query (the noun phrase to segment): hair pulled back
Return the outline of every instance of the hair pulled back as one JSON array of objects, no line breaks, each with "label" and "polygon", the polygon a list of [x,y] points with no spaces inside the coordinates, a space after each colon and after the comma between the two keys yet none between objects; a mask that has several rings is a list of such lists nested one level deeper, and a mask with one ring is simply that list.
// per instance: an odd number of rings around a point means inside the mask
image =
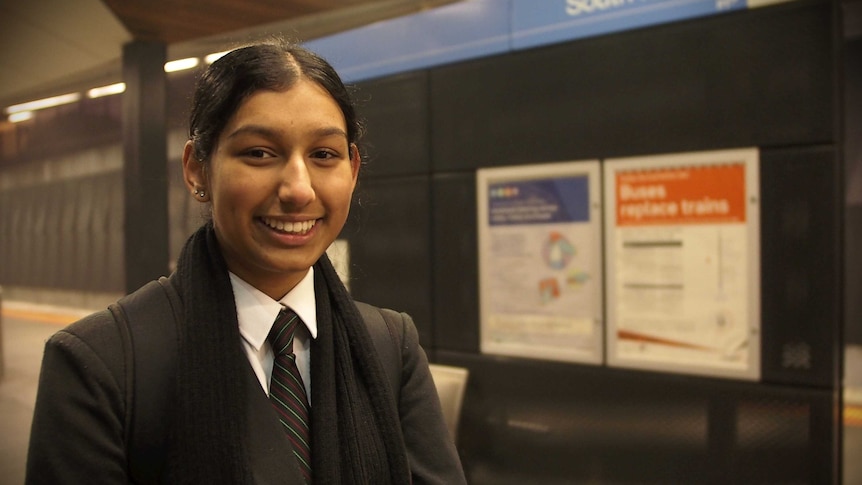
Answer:
[{"label": "hair pulled back", "polygon": [[194,143],[194,157],[202,162],[208,161],[224,127],[243,101],[259,90],[281,91],[286,90],[303,78],[313,81],[326,90],[340,107],[346,122],[348,143],[358,143],[363,127],[355,112],[355,108],[350,93],[333,67],[323,58],[299,45],[280,40],[273,40],[268,42],[246,46],[231,51],[214,62],[197,81],[189,118],[189,137]]}]

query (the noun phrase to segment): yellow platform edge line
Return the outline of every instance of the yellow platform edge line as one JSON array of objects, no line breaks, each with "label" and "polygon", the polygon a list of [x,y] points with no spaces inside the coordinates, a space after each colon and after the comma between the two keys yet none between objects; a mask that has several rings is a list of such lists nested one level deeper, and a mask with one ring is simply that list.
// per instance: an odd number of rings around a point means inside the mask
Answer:
[{"label": "yellow platform edge line", "polygon": [[843,417],[844,425],[847,426],[862,427],[862,406],[856,405],[845,405]]},{"label": "yellow platform edge line", "polygon": [[6,317],[38,322],[43,323],[47,323],[59,325],[66,325],[81,319],[80,315],[65,314],[30,310],[14,309],[5,307],[2,311],[2,315]]}]

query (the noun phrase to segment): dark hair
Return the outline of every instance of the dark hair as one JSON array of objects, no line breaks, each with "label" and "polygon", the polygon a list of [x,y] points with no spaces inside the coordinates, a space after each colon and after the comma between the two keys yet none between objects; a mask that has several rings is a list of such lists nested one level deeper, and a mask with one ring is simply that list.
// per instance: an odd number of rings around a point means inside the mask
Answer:
[{"label": "dark hair", "polygon": [[243,101],[259,90],[281,91],[288,89],[303,77],[316,83],[326,90],[338,104],[345,118],[347,131],[348,143],[358,143],[363,131],[363,124],[357,117],[350,93],[335,70],[325,59],[298,45],[279,40],[273,40],[268,42],[242,47],[231,51],[215,61],[197,81],[189,119],[189,138],[194,141],[194,157],[201,162],[208,161],[216,142],[227,122]]}]

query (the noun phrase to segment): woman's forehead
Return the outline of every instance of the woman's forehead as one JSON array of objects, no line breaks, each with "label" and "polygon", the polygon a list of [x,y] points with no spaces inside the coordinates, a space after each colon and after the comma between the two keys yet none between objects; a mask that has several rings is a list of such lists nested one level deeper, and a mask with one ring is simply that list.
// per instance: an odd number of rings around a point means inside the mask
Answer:
[{"label": "woman's forehead", "polygon": [[337,132],[347,137],[346,120],[340,107],[333,97],[322,87],[311,81],[299,81],[289,88],[282,90],[258,90],[247,97],[238,107],[226,125],[223,135],[228,136],[242,126],[250,125],[276,131],[282,131],[301,126],[319,131]]}]

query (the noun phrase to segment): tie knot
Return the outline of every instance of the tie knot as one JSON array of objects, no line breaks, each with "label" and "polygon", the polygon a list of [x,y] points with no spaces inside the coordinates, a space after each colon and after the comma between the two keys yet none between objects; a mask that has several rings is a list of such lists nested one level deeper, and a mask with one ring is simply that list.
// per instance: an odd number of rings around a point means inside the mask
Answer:
[{"label": "tie knot", "polygon": [[267,338],[270,343],[275,355],[289,354],[293,354],[293,343],[294,335],[300,320],[297,314],[289,308],[285,308],[278,314]]}]

